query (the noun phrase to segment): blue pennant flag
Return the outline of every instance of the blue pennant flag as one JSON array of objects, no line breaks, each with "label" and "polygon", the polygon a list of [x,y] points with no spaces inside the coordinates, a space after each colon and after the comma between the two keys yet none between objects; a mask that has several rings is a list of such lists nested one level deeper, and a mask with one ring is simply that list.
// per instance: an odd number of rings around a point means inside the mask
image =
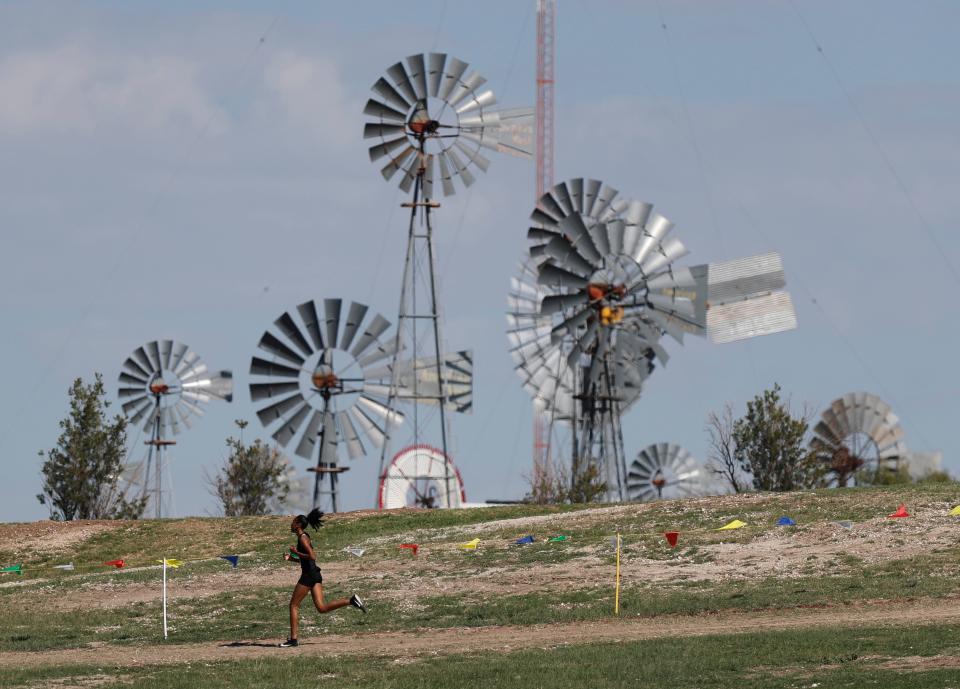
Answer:
[{"label": "blue pennant flag", "polygon": [[515,541],[515,544],[521,545],[524,544],[529,544],[534,543],[535,539],[532,535],[527,535],[527,536],[520,538]]},{"label": "blue pennant flag", "polygon": [[239,555],[226,555],[224,556],[220,556],[220,559],[223,559],[229,562],[232,566],[234,568],[238,567]]},{"label": "blue pennant flag", "polygon": [[781,526],[792,526],[796,525],[796,521],[788,516],[782,516],[776,523],[776,525]]}]

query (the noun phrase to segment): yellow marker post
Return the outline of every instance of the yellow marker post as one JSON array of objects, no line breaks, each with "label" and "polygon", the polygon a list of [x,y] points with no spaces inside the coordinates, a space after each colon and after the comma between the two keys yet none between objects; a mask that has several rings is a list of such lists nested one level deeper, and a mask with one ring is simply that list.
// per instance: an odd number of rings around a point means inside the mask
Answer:
[{"label": "yellow marker post", "polygon": [[621,543],[621,537],[619,533],[617,533],[616,538],[616,578],[615,601],[615,607],[614,614],[619,617],[620,578],[620,565]]}]

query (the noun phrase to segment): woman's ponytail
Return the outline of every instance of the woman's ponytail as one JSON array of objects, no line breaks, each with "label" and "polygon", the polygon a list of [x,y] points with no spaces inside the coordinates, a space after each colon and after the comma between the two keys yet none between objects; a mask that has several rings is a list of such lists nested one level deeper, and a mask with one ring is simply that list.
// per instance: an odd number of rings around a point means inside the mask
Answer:
[{"label": "woman's ponytail", "polygon": [[313,508],[305,517],[306,523],[308,524],[316,530],[323,525],[323,519],[324,513],[317,508]]}]

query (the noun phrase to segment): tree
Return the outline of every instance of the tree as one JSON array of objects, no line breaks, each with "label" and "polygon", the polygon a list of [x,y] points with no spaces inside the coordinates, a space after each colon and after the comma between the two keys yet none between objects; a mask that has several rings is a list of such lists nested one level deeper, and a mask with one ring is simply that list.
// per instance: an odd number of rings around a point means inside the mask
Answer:
[{"label": "tree", "polygon": [[736,455],[736,445],[733,437],[734,425],[733,408],[728,402],[720,414],[711,411],[708,416],[706,430],[709,436],[708,445],[708,460],[707,469],[715,476],[729,485],[736,494],[748,489],[750,482],[750,478],[744,474]]},{"label": "tree", "polygon": [[788,491],[820,485],[824,469],[816,460],[815,453],[802,444],[808,428],[808,421],[802,417],[794,418],[788,404],[781,401],[779,384],[775,384],[773,389],[765,391],[747,403],[747,414],[734,423],[732,436],[735,448],[735,457],[741,469],[751,475],[755,489],[769,491]]},{"label": "tree", "polygon": [[43,478],[42,491],[37,497],[40,503],[49,507],[51,518],[56,520],[134,518],[140,517],[146,506],[146,497],[128,500],[121,489],[121,476],[125,467],[126,419],[118,414],[110,423],[106,411],[110,403],[104,400],[105,392],[101,374],[97,373],[93,383],[87,385],[78,377],[69,390],[70,406],[69,416],[60,421],[61,434],[55,448],[39,452],[40,457],[46,457],[41,469]]},{"label": "tree", "polygon": [[533,475],[527,479],[531,489],[524,500],[538,504],[585,503],[597,501],[607,492],[607,486],[600,473],[599,466],[595,463],[590,463],[573,478],[565,466],[548,462],[535,465]]},{"label": "tree", "polygon": [[214,493],[219,500],[226,516],[244,516],[269,514],[271,503],[282,503],[287,497],[290,487],[284,476],[287,464],[280,452],[257,439],[252,445],[244,445],[241,431],[249,424],[245,421],[237,420],[236,424],[241,430],[240,440],[230,437],[225,442],[231,450],[225,464],[213,479],[209,479]]}]

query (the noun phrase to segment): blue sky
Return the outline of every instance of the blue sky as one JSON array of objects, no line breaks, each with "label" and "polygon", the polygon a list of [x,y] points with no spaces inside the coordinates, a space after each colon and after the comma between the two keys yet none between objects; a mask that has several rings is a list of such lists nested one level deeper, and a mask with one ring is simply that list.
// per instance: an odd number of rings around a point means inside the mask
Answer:
[{"label": "blue sky", "polygon": [[[236,417],[257,422],[246,389],[246,371],[260,334],[281,311],[307,299],[337,296],[361,301],[392,318],[396,309],[405,228],[397,194],[367,161],[359,114],[370,87],[386,66],[409,54],[435,49],[457,55],[484,73],[504,106],[534,103],[534,0],[468,3],[438,1],[413,3],[217,2],[8,2],[0,6],[0,296],[4,393],[0,397],[0,451],[7,477],[0,489],[0,521],[40,519],[38,450],[54,445],[72,378],[103,372],[113,394],[121,362],[144,341],[168,337],[188,343],[213,367],[234,369],[238,386],[234,404],[209,405],[206,417],[180,439],[171,466],[177,515],[216,513],[201,477],[221,464]],[[958,5],[949,2],[661,1],[666,36],[656,2],[559,2],[557,49],[557,178],[594,177],[647,202],[675,221],[691,264],[779,250],[800,321],[796,332],[722,346],[690,338],[650,380],[644,396],[624,420],[628,454],[659,440],[678,442],[705,459],[705,416],[729,400],[738,411],[757,392],[778,381],[796,405],[819,409],[846,391],[879,393],[901,417],[911,449],[944,451],[944,466],[957,473],[960,442],[953,430],[958,372],[957,280],[948,267],[960,265],[958,177]],[[530,405],[511,367],[503,333],[506,289],[522,250],[533,194],[533,162],[499,156],[471,191],[446,200],[436,223],[447,347],[476,350],[476,411],[453,420],[453,448],[471,500],[522,496],[530,459]],[[346,508],[370,507],[377,458],[355,460],[343,484]],[[827,61],[818,53],[797,10],[822,45]]]}]

